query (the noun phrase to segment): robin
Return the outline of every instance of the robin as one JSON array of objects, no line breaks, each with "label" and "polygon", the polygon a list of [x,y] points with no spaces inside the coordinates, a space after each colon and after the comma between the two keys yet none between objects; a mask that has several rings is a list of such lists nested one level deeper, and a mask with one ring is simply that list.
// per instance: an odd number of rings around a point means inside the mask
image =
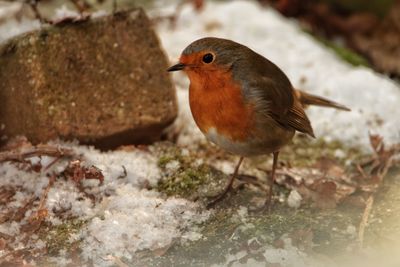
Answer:
[{"label": "robin", "polygon": [[269,193],[263,206],[270,207],[272,196],[272,186],[274,182],[280,149],[291,141],[296,131],[315,137],[310,121],[304,111],[304,106],[311,105],[330,107],[350,111],[347,107],[324,98],[310,94],[294,89],[289,80],[282,70],[269,60],[245,46],[231,40],[209,37],[195,41],[185,48],[180,57],[179,63],[170,67],[168,71],[184,71],[190,80],[189,95],[189,101],[192,114],[197,125],[208,140],[229,152],[240,156],[234,171],[223,191],[210,202],[210,206],[222,199],[231,188],[244,157],[254,156],[273,153],[273,160]]}]

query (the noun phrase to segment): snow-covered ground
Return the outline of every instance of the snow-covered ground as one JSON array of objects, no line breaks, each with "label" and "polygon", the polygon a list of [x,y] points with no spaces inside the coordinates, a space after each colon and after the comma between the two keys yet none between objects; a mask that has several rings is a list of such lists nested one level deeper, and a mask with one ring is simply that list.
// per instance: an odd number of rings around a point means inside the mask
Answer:
[{"label": "snow-covered ground", "polygon": [[[128,152],[122,151],[103,153],[92,148],[68,144],[63,144],[73,148],[77,154],[83,155],[86,166],[94,165],[100,169],[104,176],[104,182],[101,186],[97,180],[85,180],[85,191],[103,199],[95,205],[71,182],[59,178],[49,190],[45,207],[49,213],[45,219],[54,225],[62,224],[56,213],[63,210],[66,217],[76,217],[80,220],[89,220],[88,224],[79,234],[72,236],[70,241],[82,240],[83,258],[93,260],[96,264],[103,265],[112,264],[106,259],[109,255],[117,257],[131,258],[136,251],[147,249],[151,250],[166,247],[176,239],[183,236],[189,240],[196,239],[198,235],[193,225],[205,221],[209,215],[209,211],[201,211],[197,204],[184,199],[172,198],[163,198],[160,193],[145,188],[156,185],[161,176],[157,164],[157,158],[150,152],[136,150]],[[14,165],[6,163],[0,165],[0,187],[9,187],[20,188],[13,201],[7,204],[7,208],[16,210],[26,203],[27,199],[33,196],[40,197],[49,180],[45,173],[26,172],[20,170]],[[11,245],[19,249],[24,247],[22,240],[24,235],[19,235],[21,225],[27,223],[31,213],[27,213],[21,223],[7,222],[0,224],[0,232],[12,236],[16,235],[20,237]],[[46,173],[60,172],[65,168],[65,164],[60,164],[49,169]],[[36,240],[27,247],[37,248],[42,245],[42,241]],[[41,163],[44,167],[51,162],[49,158],[44,157]]]},{"label": "snow-covered ground", "polygon": [[[352,108],[352,112],[342,112],[330,109],[310,108],[308,112],[317,136],[332,140],[340,140],[354,146],[368,147],[368,131],[375,132],[383,136],[386,142],[395,143],[400,141],[400,87],[389,79],[366,68],[350,66],[302,31],[296,22],[284,18],[271,9],[259,7],[256,3],[248,1],[234,1],[230,2],[208,2],[203,11],[199,13],[195,11],[188,5],[184,7],[173,29],[167,22],[158,24],[156,29],[172,64],[178,60],[180,52],[191,42],[201,37],[210,36],[224,37],[244,44],[272,60],[286,72],[295,86],[316,94],[328,97]],[[87,185],[94,194],[103,196],[101,202],[94,206],[70,181],[58,180],[51,188],[48,195],[46,206],[50,212],[47,219],[54,224],[62,223],[52,211],[68,208],[70,215],[89,221],[87,225],[79,234],[71,237],[71,241],[82,239],[83,258],[91,259],[98,265],[113,264],[106,258],[110,256],[130,258],[138,251],[145,249],[161,249],[183,237],[190,239],[199,238],[198,230],[192,226],[205,221],[211,213],[200,209],[197,204],[183,199],[171,198],[164,198],[156,191],[146,189],[148,184],[155,185],[161,176],[156,159],[152,153],[138,150],[128,152],[120,151],[104,153],[84,146],[67,144],[83,155],[87,164],[100,168],[105,176],[104,184],[100,186],[91,180]],[[17,194],[12,203],[6,205],[11,208],[19,208],[30,195],[40,196],[48,181],[45,173],[26,173],[9,164],[0,164],[0,186],[12,185],[24,187],[25,194]],[[187,95],[188,79],[182,74],[174,74],[180,105],[180,114],[176,123],[181,130],[178,142],[182,147],[205,141],[193,122],[188,105]],[[269,248],[264,252],[285,266],[300,266],[295,263],[306,261],[307,256],[293,249],[283,251],[279,249]],[[37,22],[23,20],[19,22],[11,20],[0,25],[0,42],[12,36],[39,26]],[[10,235],[19,234],[21,224],[4,222],[0,226],[0,231]],[[175,7],[157,8],[151,14],[174,12]],[[21,248],[22,244],[18,238],[13,245],[17,248]],[[31,214],[26,214],[21,223],[25,223]],[[43,246],[43,242],[38,241],[31,246]],[[66,167],[56,165],[59,171]],[[121,179],[126,168],[127,176]]]}]

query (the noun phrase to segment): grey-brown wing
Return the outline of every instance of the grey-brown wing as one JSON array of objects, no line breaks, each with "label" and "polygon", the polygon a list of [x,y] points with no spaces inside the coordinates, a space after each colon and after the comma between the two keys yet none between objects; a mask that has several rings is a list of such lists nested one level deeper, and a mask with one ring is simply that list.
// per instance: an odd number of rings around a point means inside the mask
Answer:
[{"label": "grey-brown wing", "polygon": [[245,95],[250,101],[256,105],[256,110],[261,113],[273,119],[283,127],[296,130],[314,136],[310,122],[305,113],[300,103],[296,97],[294,90],[288,78],[279,67],[264,57],[249,49],[237,57],[237,60],[232,67],[235,77],[242,82],[242,87]]},{"label": "grey-brown wing", "polygon": [[264,58],[258,62],[252,62],[258,64],[256,67],[258,73],[249,79],[248,86],[249,90],[248,95],[250,95],[257,105],[257,109],[272,118],[285,128],[292,129],[308,134],[314,137],[314,134],[309,120],[305,113],[303,108],[296,96],[293,88],[288,78],[276,65]]},{"label": "grey-brown wing", "polygon": [[253,101],[259,102],[259,108],[266,109],[275,117],[283,117],[289,110],[293,103],[293,88],[288,78],[279,67],[267,59],[251,50],[247,50],[245,54],[238,57],[240,62],[237,64],[238,68],[233,67],[234,76],[239,78],[242,83],[242,87],[245,91],[245,95],[249,97]]},{"label": "grey-brown wing", "polygon": [[[281,125],[286,128],[291,128],[303,133],[309,134],[310,136],[314,137],[312,126],[301,104],[295,95],[293,89],[289,90],[281,84],[277,84],[273,79],[264,78],[262,83],[257,85],[254,90],[258,91],[257,95],[260,99],[258,106],[258,110],[262,110],[262,112],[271,117]],[[290,96],[287,94],[290,93]]]}]

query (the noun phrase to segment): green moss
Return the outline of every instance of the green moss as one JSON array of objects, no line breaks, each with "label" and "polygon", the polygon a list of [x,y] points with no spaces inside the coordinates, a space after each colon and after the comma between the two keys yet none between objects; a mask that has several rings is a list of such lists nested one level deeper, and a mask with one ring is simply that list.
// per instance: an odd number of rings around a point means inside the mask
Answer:
[{"label": "green moss", "polygon": [[[219,186],[215,184],[227,178],[226,175],[223,173],[208,165],[200,163],[198,159],[204,158],[206,155],[199,155],[197,151],[186,151],[182,152],[182,149],[171,143],[164,142],[155,144],[155,152],[158,157],[158,165],[162,172],[163,176],[157,186],[157,190],[166,194],[169,196],[178,196],[193,199],[203,196],[211,195],[217,192]],[[168,166],[169,162],[174,166]]]},{"label": "green moss", "polygon": [[163,168],[165,168],[168,163],[174,160],[174,157],[169,156],[165,155],[164,156],[160,156],[158,160],[158,167]]},{"label": "green moss", "polygon": [[[275,241],[283,236],[291,237],[294,243],[301,247],[311,240],[312,244],[311,249],[320,253],[337,253],[345,251],[348,244],[354,242],[354,238],[346,230],[349,225],[358,225],[360,212],[356,213],[350,210],[337,212],[337,210],[317,211],[307,207],[296,210],[290,209],[285,205],[274,205],[274,210],[271,214],[263,213],[248,214],[243,217],[238,216],[236,206],[229,208],[217,209],[210,220],[204,223],[202,233],[204,237],[200,240],[177,245],[170,249],[168,253],[158,258],[141,259],[136,265],[166,266],[178,266],[195,265],[208,266],[226,261],[226,256],[246,250],[251,240],[256,239],[260,246],[270,247]],[[241,190],[240,195],[247,194]]]},{"label": "green moss", "polygon": [[[213,178],[218,171],[214,170],[210,167],[206,165],[201,165],[197,167],[181,167],[170,174],[166,176],[158,183],[157,190],[165,193],[169,196],[173,195],[178,196],[189,198],[197,198],[201,192],[207,195],[207,190],[206,189],[210,184],[214,182]],[[224,176],[221,172],[220,176]]]},{"label": "green moss", "polygon": [[63,223],[59,225],[48,225],[45,227],[41,227],[39,233],[39,237],[45,242],[47,246],[47,250],[49,255],[57,255],[60,250],[64,250],[69,251],[73,244],[69,240],[72,234],[77,234],[82,228],[86,223],[86,221],[80,220],[72,220]]},{"label": "green moss", "polygon": [[168,177],[165,177],[158,183],[157,190],[166,193],[168,196],[173,195],[184,196],[188,196],[195,187],[197,185],[201,183],[202,177],[194,170],[190,169],[188,170],[182,170],[178,172],[174,172],[173,174]]},{"label": "green moss", "polygon": [[[158,165],[164,176],[158,184],[157,190],[165,193],[169,196],[174,195],[184,197],[196,198],[201,195],[208,196],[220,191],[227,178],[227,175],[210,166],[203,164],[195,164],[198,159],[214,158],[216,157],[228,160],[234,160],[231,155],[220,151],[211,146],[206,146],[198,151],[186,151],[183,156],[181,149],[172,144],[164,143],[157,144]],[[294,138],[292,143],[284,148],[280,154],[280,161],[290,166],[297,167],[313,167],[323,158],[330,158],[334,160],[345,169],[350,168],[348,162],[357,161],[365,155],[365,152],[360,149],[348,146],[338,141],[327,142],[322,139],[315,140],[299,135]],[[253,168],[257,168],[262,165],[265,166],[265,162],[271,159],[269,154],[261,157],[251,158],[246,159],[247,164]],[[168,168],[168,164],[174,161],[178,168]],[[343,154],[343,157],[337,157],[337,153]],[[277,187],[276,190],[280,190],[284,187]]]},{"label": "green moss", "polygon": [[315,38],[319,41],[326,46],[333,50],[340,58],[354,66],[364,66],[369,67],[369,63],[367,59],[351,50],[343,46],[329,40],[321,38]]},{"label": "green moss", "polygon": [[309,31],[309,30],[303,29],[307,33],[317,41],[321,43],[327,47],[333,50],[334,53],[343,60],[349,63],[354,66],[361,66],[370,67],[370,65],[367,59],[353,51],[337,43],[316,35]]},{"label": "green moss", "polygon": [[[344,166],[349,161],[351,162],[356,161],[365,156],[366,152],[356,147],[352,147],[339,141],[334,141],[328,142],[321,138],[315,140],[299,135],[293,139],[291,144],[283,148],[280,154],[280,160],[284,162],[290,162],[290,166],[301,167],[310,167],[317,163],[322,158],[331,158],[335,160],[340,164]],[[340,152],[345,156],[341,157],[337,157],[336,154]]]}]

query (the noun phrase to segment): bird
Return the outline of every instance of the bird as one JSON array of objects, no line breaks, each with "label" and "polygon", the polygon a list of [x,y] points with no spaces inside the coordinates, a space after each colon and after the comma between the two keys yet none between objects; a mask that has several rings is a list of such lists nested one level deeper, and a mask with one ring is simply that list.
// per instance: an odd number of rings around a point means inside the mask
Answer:
[{"label": "bird", "polygon": [[239,170],[244,158],[272,153],[273,159],[269,190],[263,206],[270,209],[272,198],[272,188],[278,163],[279,151],[292,140],[296,131],[315,138],[313,129],[304,109],[307,105],[312,105],[335,108],[340,110],[351,111],[347,107],[333,101],[294,88],[286,75],[279,67],[269,60],[246,46],[231,40],[214,37],[206,37],[197,40],[188,45],[181,54],[178,63],[168,68],[167,71],[184,71],[190,80],[189,91],[189,103],[191,112],[195,122],[208,141],[239,157],[237,164],[224,189],[208,204],[209,208],[221,200],[231,190],[234,179],[238,176]]}]

